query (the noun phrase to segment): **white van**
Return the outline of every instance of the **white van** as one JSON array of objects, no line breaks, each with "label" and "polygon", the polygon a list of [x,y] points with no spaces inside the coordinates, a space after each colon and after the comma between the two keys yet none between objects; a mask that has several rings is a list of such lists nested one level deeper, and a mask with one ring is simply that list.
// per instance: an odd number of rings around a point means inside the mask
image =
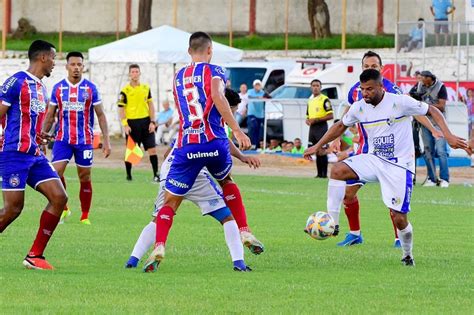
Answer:
[{"label": "white van", "polygon": [[284,60],[282,61],[257,61],[239,62],[224,64],[226,71],[226,76],[231,82],[231,88],[236,91],[239,91],[241,83],[245,83],[249,89],[252,88],[253,81],[257,79],[262,81],[265,92],[270,93],[285,83],[287,78],[290,73],[296,66],[296,61]]}]

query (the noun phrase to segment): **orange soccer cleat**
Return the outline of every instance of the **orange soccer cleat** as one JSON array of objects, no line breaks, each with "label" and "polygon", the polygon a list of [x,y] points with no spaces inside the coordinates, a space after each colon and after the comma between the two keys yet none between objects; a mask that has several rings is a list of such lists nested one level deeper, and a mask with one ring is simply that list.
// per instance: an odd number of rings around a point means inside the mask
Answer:
[{"label": "orange soccer cleat", "polygon": [[46,260],[44,256],[31,256],[27,255],[23,261],[23,265],[28,269],[47,270],[54,270],[53,266],[49,264],[50,263]]}]

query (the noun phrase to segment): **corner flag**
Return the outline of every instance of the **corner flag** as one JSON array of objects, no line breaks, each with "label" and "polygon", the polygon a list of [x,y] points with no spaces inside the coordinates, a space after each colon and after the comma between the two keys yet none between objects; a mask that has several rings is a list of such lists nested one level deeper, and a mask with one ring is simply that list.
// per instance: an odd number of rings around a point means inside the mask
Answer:
[{"label": "corner flag", "polygon": [[138,164],[143,156],[143,152],[137,144],[133,141],[132,137],[128,136],[125,155],[125,161],[130,163],[134,165]]}]

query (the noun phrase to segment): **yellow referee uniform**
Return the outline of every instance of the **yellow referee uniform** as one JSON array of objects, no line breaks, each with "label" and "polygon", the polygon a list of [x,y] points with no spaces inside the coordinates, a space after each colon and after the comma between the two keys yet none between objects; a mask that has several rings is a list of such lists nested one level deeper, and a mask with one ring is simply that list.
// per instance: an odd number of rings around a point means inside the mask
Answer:
[{"label": "yellow referee uniform", "polygon": [[128,119],[139,119],[149,117],[149,109],[148,102],[152,100],[151,91],[149,85],[145,84],[141,84],[133,88],[129,83],[121,90],[118,103],[118,107],[124,107],[125,111],[125,117]]}]

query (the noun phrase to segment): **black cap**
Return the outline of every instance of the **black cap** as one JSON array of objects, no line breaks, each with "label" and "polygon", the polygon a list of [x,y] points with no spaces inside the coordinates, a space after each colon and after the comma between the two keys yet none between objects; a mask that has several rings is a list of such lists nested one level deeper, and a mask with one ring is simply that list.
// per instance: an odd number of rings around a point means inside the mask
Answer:
[{"label": "black cap", "polygon": [[421,76],[426,77],[430,77],[434,80],[436,80],[436,76],[433,74],[432,73],[432,72],[426,70],[421,72]]}]

